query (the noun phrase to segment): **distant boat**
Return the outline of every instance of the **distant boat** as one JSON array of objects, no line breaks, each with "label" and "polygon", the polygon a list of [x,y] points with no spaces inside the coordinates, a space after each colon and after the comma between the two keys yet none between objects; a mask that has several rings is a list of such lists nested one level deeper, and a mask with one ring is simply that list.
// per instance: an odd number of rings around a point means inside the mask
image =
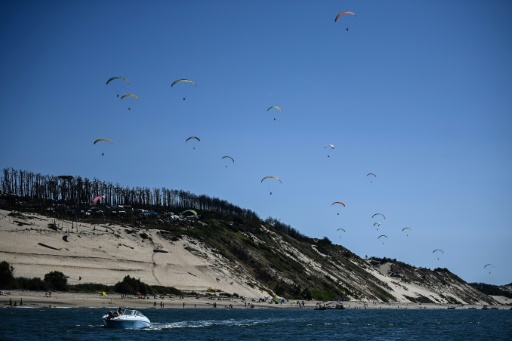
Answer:
[{"label": "distant boat", "polygon": [[345,309],[343,303],[338,301],[335,305],[331,305],[330,303],[324,304],[317,304],[314,309],[315,310],[328,310],[341,309]]},{"label": "distant boat", "polygon": [[342,304],[344,303],[339,302],[337,303],[335,304],[337,305],[327,305],[326,308],[329,309],[345,309],[344,305]]},{"label": "distant boat", "polygon": [[121,308],[115,312],[110,311],[106,315],[102,316],[106,327],[110,328],[114,328],[127,329],[127,328],[136,329],[149,328],[151,324],[149,319],[140,312],[136,310],[125,309],[124,312]]}]

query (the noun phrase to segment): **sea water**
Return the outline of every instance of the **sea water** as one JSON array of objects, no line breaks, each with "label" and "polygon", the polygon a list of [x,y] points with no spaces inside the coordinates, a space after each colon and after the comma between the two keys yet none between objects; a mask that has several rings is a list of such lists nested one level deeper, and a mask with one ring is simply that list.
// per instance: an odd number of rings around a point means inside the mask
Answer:
[{"label": "sea water", "polygon": [[106,313],[106,309],[90,308],[0,308],[0,340],[189,340],[426,340],[512,340],[512,310],[412,309],[362,309],[330,310],[316,311],[312,309],[157,309],[140,309],[152,322],[151,328],[140,330],[117,330],[103,327],[102,315]]}]

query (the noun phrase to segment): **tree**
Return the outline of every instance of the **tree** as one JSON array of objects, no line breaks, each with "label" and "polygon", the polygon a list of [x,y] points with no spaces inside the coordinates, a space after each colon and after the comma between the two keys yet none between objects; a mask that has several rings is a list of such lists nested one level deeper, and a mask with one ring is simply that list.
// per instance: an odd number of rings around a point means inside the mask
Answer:
[{"label": "tree", "polygon": [[129,276],[125,276],[122,282],[115,283],[115,291],[124,294],[135,294],[138,292],[145,296],[145,295],[152,294],[153,292],[150,286],[140,281],[140,279],[136,279]]},{"label": "tree", "polygon": [[44,281],[48,283],[50,287],[54,287],[54,290],[63,291],[67,291],[67,279],[65,275],[61,272],[57,271],[52,271],[54,272],[47,273],[44,277]]},{"label": "tree", "polygon": [[8,289],[13,288],[13,287],[15,283],[15,279],[13,275],[14,269],[13,267],[9,265],[6,261],[2,261],[0,264],[0,288],[4,288]]}]

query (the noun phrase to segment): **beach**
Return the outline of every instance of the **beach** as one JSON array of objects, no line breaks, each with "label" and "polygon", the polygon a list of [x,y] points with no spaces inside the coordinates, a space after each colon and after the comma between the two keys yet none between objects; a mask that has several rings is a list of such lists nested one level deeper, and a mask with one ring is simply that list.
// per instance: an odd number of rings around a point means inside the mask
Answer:
[{"label": "beach", "polygon": [[[255,299],[250,299],[218,297],[166,296],[126,296],[119,294],[108,294],[104,297],[102,293],[84,293],[62,292],[47,292],[20,290],[7,290],[0,298],[1,307],[35,308],[39,307],[52,308],[104,308],[108,310],[128,307],[138,309],[148,309],[152,308],[161,309],[313,309],[318,305],[334,306],[337,301],[318,301],[314,300],[308,301],[290,299],[277,304],[268,300],[264,302],[259,302]],[[389,303],[383,302],[353,301],[342,302],[345,309],[469,309],[482,309],[487,306],[478,304],[472,305],[400,303],[394,302]],[[509,310],[509,305],[492,306],[492,309]],[[296,302],[304,302],[304,306],[299,306]]]}]

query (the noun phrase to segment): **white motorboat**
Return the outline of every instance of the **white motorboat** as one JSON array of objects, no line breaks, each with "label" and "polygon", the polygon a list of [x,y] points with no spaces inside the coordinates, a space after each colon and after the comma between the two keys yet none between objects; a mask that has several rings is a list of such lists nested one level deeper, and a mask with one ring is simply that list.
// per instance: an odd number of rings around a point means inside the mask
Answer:
[{"label": "white motorboat", "polygon": [[106,327],[113,328],[126,328],[139,329],[146,328],[150,327],[151,323],[149,319],[139,311],[131,309],[125,309],[124,311],[120,308],[119,310],[114,312],[110,311],[106,315],[102,316]]}]

